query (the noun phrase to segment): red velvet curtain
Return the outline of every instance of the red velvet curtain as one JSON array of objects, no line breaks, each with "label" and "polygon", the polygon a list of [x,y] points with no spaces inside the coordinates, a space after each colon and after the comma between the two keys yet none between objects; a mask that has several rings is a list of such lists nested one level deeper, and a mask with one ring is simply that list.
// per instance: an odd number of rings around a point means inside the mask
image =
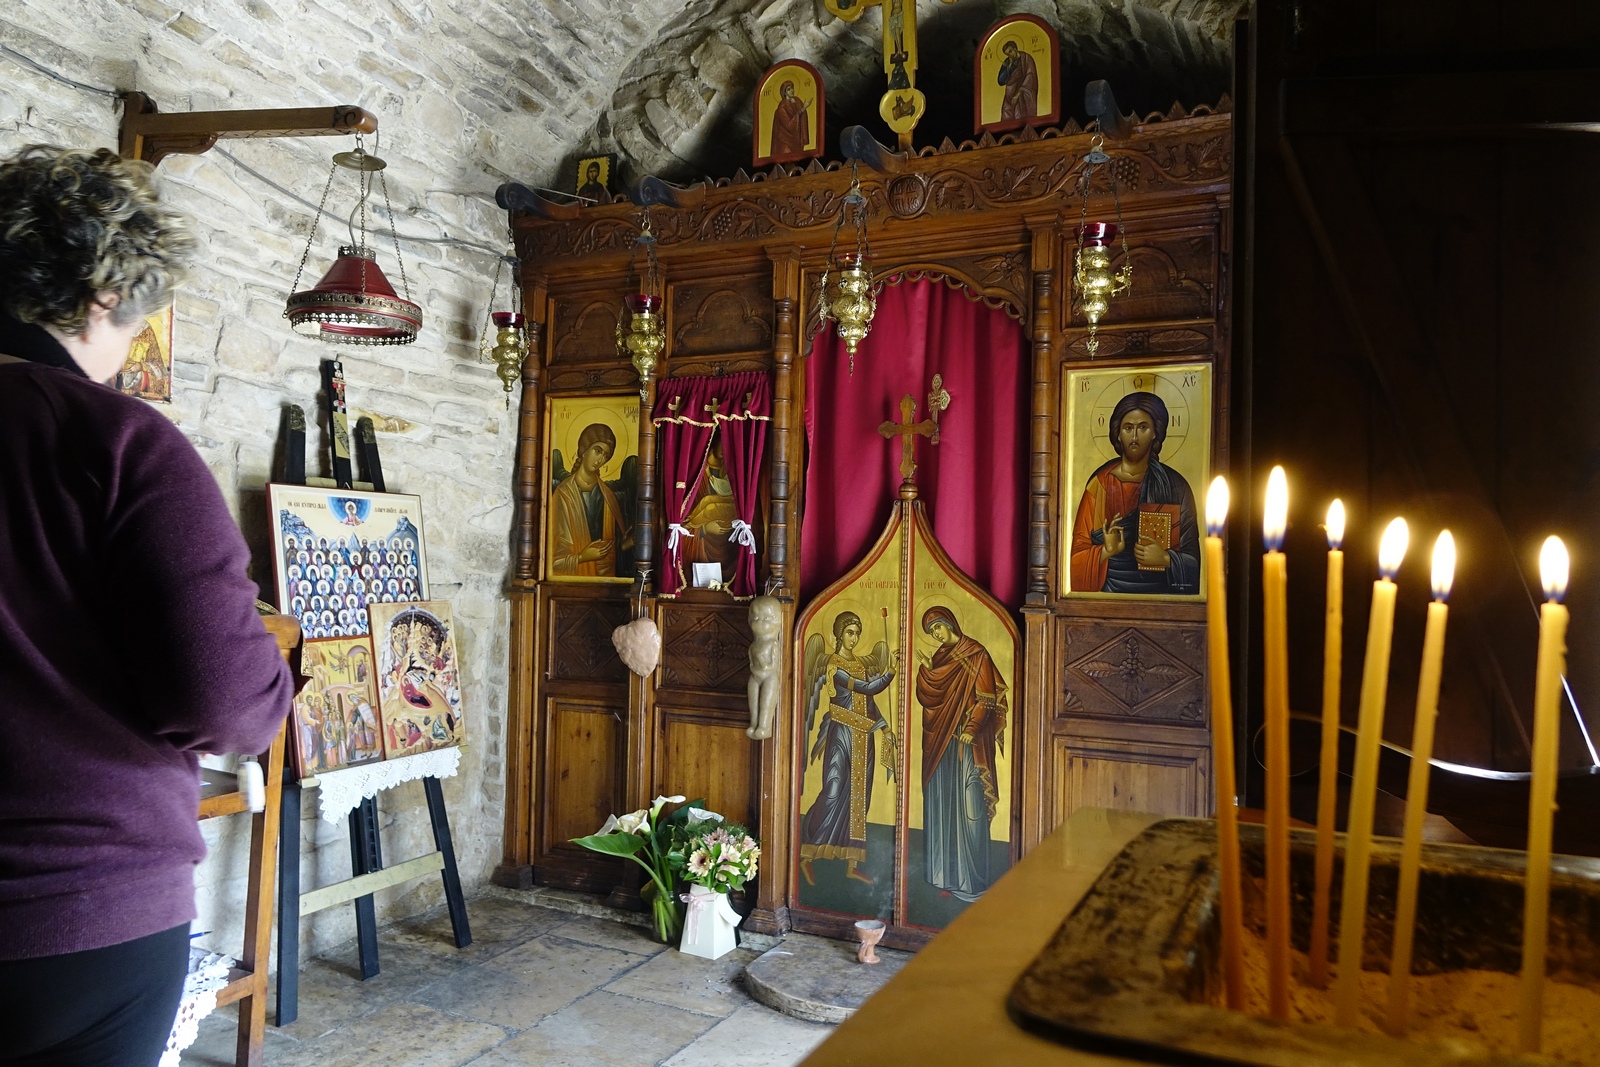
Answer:
[{"label": "red velvet curtain", "polygon": [[916,482],[938,538],[954,562],[1003,603],[1019,609],[1025,594],[1028,394],[1032,356],[1026,330],[1017,321],[935,278],[890,285],[881,292],[870,332],[858,348],[853,378],[848,372],[847,353],[831,329],[817,336],[807,366],[808,393],[805,420],[809,451],[802,533],[802,595],[807,601],[847,571],[866,552],[888,521],[899,482],[900,440],[886,441],[877,431],[882,422],[899,422],[899,401],[907,392],[917,400],[916,421],[928,418],[927,395],[933,375],[939,373],[952,401],[940,417],[941,441],[935,446],[918,437]]},{"label": "red velvet curtain", "polygon": [[700,535],[682,526],[693,506],[714,432],[720,429],[723,436],[723,458],[741,528],[729,536],[740,543],[737,566],[730,590],[734,596],[747,597],[755,594],[755,515],[760,467],[771,409],[771,378],[763,371],[718,376],[687,376],[664,379],[659,385],[652,419],[658,428],[658,453],[662,474],[662,501],[666,527],[658,585],[661,595],[674,596],[687,582],[682,561],[685,551],[684,538]]}]

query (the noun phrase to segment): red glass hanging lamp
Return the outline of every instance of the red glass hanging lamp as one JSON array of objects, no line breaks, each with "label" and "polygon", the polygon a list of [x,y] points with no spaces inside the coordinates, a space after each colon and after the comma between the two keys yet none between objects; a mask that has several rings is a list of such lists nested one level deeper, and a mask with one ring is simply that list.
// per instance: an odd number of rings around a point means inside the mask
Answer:
[{"label": "red glass hanging lamp", "polygon": [[[630,276],[638,275],[639,291],[624,297],[624,313],[617,323],[616,337],[619,350],[628,356],[640,379],[641,395],[646,395],[651,378],[664,352],[666,343],[664,322],[662,314],[662,289],[655,237],[651,229],[650,210],[647,205],[643,210],[641,230],[631,249],[628,268]],[[644,261],[642,267],[637,266],[637,261],[642,252]]]},{"label": "red glass hanging lamp", "polygon": [[[1098,348],[1097,328],[1112,299],[1131,288],[1132,268],[1120,207],[1120,199],[1111,158],[1104,150],[1104,138],[1098,131],[1092,139],[1090,150],[1084,157],[1078,192],[1082,205],[1080,221],[1076,231],[1077,241],[1073,280],[1073,302],[1080,307],[1088,324],[1088,334],[1085,345],[1091,359],[1096,355]],[[1115,210],[1116,223],[1089,220],[1089,203],[1093,190],[1095,172],[1104,165]],[[1123,262],[1114,272],[1111,268],[1112,246],[1120,238]]]},{"label": "red glass hanging lamp", "polygon": [[[332,343],[364,345],[396,345],[414,342],[422,322],[422,308],[411,299],[383,171],[387,163],[364,148],[363,136],[357,134],[355,151],[336,153],[284,314],[296,333]],[[358,174],[359,200],[350,217],[351,244],[339,247],[339,257],[314,287],[300,292],[298,288],[334,178],[340,168],[352,170]],[[374,173],[382,191],[404,295],[398,294],[377,262],[375,251],[366,245],[366,206]]]},{"label": "red glass hanging lamp", "polygon": [[[523,363],[528,351],[528,344],[520,278],[520,261],[513,251],[499,258],[491,287],[491,296],[480,340],[480,356],[493,363],[504,388],[508,409],[511,395],[521,376]],[[511,276],[508,295],[503,305],[495,302],[501,274],[508,265]],[[496,331],[494,343],[489,342],[489,326],[492,321]]]}]

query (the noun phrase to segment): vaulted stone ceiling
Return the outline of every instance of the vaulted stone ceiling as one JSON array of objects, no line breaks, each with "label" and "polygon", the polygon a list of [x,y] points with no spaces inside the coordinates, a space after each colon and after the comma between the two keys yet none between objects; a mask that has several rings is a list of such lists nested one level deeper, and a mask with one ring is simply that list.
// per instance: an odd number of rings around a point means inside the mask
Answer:
[{"label": "vaulted stone ceiling", "polygon": [[[751,95],[760,73],[779,59],[802,58],[819,68],[826,82],[828,156],[837,157],[838,130],[860,122],[888,143],[893,139],[877,116],[877,102],[885,83],[879,53],[882,14],[873,10],[851,25],[830,16],[820,0],[691,0],[622,71],[611,100],[586,138],[586,150],[619,152],[626,179],[649,173],[676,180],[726,176],[750,164]],[[1216,102],[1231,86],[1233,21],[1249,7],[1249,0],[961,0],[918,0],[921,68],[917,84],[929,98],[929,110],[916,132],[918,146],[971,136],[973,58],[978,37],[997,17],[1024,12],[1038,15],[1056,27],[1062,38],[1063,112],[1081,120],[1084,84],[1099,77],[1109,80],[1124,111],[1140,114]]]}]

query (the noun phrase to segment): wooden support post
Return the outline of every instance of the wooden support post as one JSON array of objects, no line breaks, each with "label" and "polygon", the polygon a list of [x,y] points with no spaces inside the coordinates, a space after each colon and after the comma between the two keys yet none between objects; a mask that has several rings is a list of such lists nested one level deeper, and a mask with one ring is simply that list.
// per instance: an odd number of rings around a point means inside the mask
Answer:
[{"label": "wooden support post", "polygon": [[124,111],[119,133],[119,152],[124,158],[141,159],[156,165],[169,154],[199,154],[211,149],[219,139],[322,136],[373,133],[378,129],[377,117],[354,105],[339,105],[332,107],[218,111],[161,114],[153,100],[142,92],[121,93]]},{"label": "wooden support post", "polygon": [[298,1014],[299,936],[298,910],[300,897],[300,861],[302,786],[284,767],[280,823],[289,830],[280,833],[278,908],[278,975],[275,996],[275,1026],[286,1026],[296,1021]]}]

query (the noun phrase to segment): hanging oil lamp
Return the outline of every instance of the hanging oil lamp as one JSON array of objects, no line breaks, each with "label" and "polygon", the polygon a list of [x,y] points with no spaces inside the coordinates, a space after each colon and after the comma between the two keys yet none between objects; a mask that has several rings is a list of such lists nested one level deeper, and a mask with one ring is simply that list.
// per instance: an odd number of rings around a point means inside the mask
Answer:
[{"label": "hanging oil lamp", "polygon": [[625,296],[623,316],[617,321],[616,334],[619,350],[628,356],[640,379],[641,396],[647,395],[650,379],[664,352],[666,341],[662,308],[661,285],[656,249],[656,240],[651,229],[648,205],[644,210],[641,230],[630,251],[629,276],[634,276],[637,257],[642,253],[644,257],[644,269],[639,274],[639,291]]},{"label": "hanging oil lamp", "polygon": [[[494,278],[491,284],[490,310],[487,314],[480,338],[480,355],[493,363],[506,395],[506,404],[509,409],[510,397],[521,375],[522,366],[528,350],[521,289],[518,283],[519,261],[513,253],[499,257]],[[494,310],[496,303],[495,299],[501,273],[509,265],[511,269],[510,293],[507,299],[510,310]],[[496,329],[494,345],[489,344],[489,328],[491,321]]]},{"label": "hanging oil lamp", "polygon": [[[393,345],[413,343],[422,323],[422,308],[411,300],[383,172],[387,162],[364,149],[363,136],[357,134],[355,151],[336,153],[284,313],[296,333],[332,343],[367,345]],[[341,167],[358,172],[359,198],[349,220],[351,244],[340,247],[337,260],[315,286],[302,292],[298,288],[335,175]],[[374,173],[382,192],[405,296],[398,294],[378,264],[375,251],[366,245],[366,205]]]},{"label": "hanging oil lamp", "polygon": [[[1105,171],[1115,207],[1116,223],[1088,220],[1088,211],[1094,173],[1097,167],[1111,163],[1111,158],[1103,150],[1103,137],[1097,132],[1084,159],[1085,166],[1080,176],[1079,195],[1082,201],[1082,212],[1076,232],[1077,240],[1074,275],[1074,302],[1079,305],[1088,324],[1088,333],[1085,345],[1091,359],[1096,355],[1099,344],[1097,334],[1098,324],[1108,309],[1110,300],[1131,287],[1132,265],[1123,225],[1114,168],[1107,165]],[[1111,246],[1120,236],[1123,256],[1122,265],[1114,273],[1111,268]]]},{"label": "hanging oil lamp", "polygon": [[[866,199],[860,187],[858,164],[852,159],[852,179],[834,226],[828,258],[819,285],[820,322],[824,326],[830,319],[835,322],[837,335],[844,343],[848,355],[849,371],[853,376],[853,361],[859,345],[869,331],[876,309],[876,289],[873,283],[871,259],[866,230]],[[837,250],[839,236],[848,215],[854,220],[855,250],[840,257]],[[838,271],[837,281],[830,292],[828,275],[836,266]]]}]

